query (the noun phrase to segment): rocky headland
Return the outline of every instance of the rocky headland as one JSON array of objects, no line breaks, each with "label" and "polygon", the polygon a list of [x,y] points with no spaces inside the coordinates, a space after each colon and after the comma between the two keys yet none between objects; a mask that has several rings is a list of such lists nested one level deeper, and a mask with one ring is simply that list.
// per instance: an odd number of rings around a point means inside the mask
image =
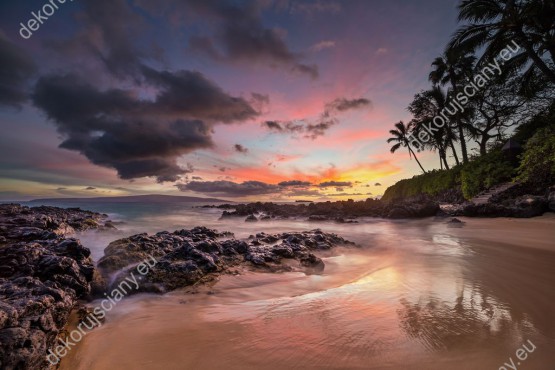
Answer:
[{"label": "rocky headland", "polygon": [[78,230],[113,228],[106,215],[75,209],[62,209],[54,207],[35,207],[31,208],[14,204],[0,205],[0,368],[7,370],[14,369],[40,369],[46,367],[46,351],[55,343],[57,338],[64,329],[71,311],[79,298],[85,298],[90,295],[97,277],[89,249],[85,248],[78,240],[70,237]]}]

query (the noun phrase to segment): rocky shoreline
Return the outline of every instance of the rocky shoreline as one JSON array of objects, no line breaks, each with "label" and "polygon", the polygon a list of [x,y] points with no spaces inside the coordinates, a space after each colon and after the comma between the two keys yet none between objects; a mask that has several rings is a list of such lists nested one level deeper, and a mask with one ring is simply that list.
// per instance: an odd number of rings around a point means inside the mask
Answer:
[{"label": "rocky shoreline", "polygon": [[423,194],[409,198],[389,201],[388,202],[370,198],[364,201],[344,201],[292,204],[280,204],[269,202],[259,202],[244,204],[207,205],[202,207],[222,209],[222,218],[243,218],[247,222],[252,222],[282,219],[298,219],[312,221],[332,221],[340,223],[357,223],[356,219],[362,217],[377,217],[389,219],[401,219],[420,218],[437,216],[442,217],[503,217],[526,218],[539,216],[547,212],[555,212],[555,187],[548,189],[544,195],[538,195],[536,190],[530,194],[530,189],[525,186],[516,186],[510,190],[493,197],[491,201],[484,204],[475,204],[470,201],[458,201],[447,204],[444,199]]},{"label": "rocky shoreline", "polygon": [[70,237],[77,231],[113,228],[106,215],[75,209],[62,209],[54,207],[37,207],[31,208],[14,204],[0,205],[0,369],[40,369],[46,367],[46,351],[54,345],[59,334],[63,331],[72,310],[79,299],[89,297],[97,277],[89,249],[82,246],[79,240]]},{"label": "rocky shoreline", "polygon": [[440,210],[439,203],[432,198],[423,196],[413,199],[389,203],[369,198],[364,201],[356,201],[351,200],[345,201],[292,204],[280,204],[269,202],[264,203],[260,202],[244,204],[226,204],[215,206],[203,206],[207,208],[218,208],[223,210],[221,218],[244,217],[247,222],[265,221],[275,219],[301,219],[311,221],[333,221],[341,223],[356,223],[356,219],[362,217],[377,217],[393,219],[406,218],[419,218],[435,216]]},{"label": "rocky shoreline", "polygon": [[107,215],[81,210],[77,208],[35,207],[31,208],[14,204],[0,205],[0,368],[7,370],[34,369],[48,369],[47,351],[58,344],[58,339],[63,334],[71,313],[81,301],[98,297],[116,287],[123,281],[149,256],[156,258],[156,263],[141,279],[133,293],[143,292],[162,293],[215,280],[218,275],[226,273],[236,274],[242,269],[267,272],[300,271],[309,274],[322,272],[325,263],[314,252],[327,251],[337,246],[354,246],[354,244],[334,234],[325,233],[319,230],[276,234],[259,233],[246,239],[235,239],[232,233],[213,230],[203,227],[171,232],[164,231],[153,235],[138,234],[109,243],[96,268],[89,249],[73,237],[76,231],[114,229]]}]

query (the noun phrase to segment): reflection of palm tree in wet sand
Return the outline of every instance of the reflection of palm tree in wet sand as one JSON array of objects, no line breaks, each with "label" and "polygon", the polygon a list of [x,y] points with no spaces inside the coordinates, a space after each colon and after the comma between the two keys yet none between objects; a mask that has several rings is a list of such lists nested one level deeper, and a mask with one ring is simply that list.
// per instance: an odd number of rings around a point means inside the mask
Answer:
[{"label": "reflection of palm tree in wet sand", "polygon": [[400,300],[402,307],[397,312],[399,316],[401,328],[409,337],[420,340],[427,348],[435,350],[446,350],[469,346],[479,346],[486,341],[496,340],[502,343],[504,338],[509,338],[509,332],[521,330],[525,326],[530,325],[522,315],[514,315],[510,312],[500,308],[500,304],[493,299],[486,296],[484,292],[473,291],[468,298],[464,297],[464,287],[454,302],[444,301],[435,297],[422,298],[415,304],[404,298]]}]

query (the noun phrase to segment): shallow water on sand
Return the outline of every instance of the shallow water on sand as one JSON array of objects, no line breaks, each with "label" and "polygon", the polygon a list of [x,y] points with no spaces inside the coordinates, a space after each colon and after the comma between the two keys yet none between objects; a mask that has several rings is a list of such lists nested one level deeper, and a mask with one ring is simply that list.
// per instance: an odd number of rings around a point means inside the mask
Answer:
[{"label": "shallow water on sand", "polygon": [[[163,296],[143,295],[126,298],[111,311],[102,327],[87,334],[81,343],[62,362],[61,369],[292,369],[498,369],[513,360],[518,369],[554,369],[555,362],[555,217],[549,216],[528,220],[490,220],[468,219],[463,227],[452,228],[442,220],[389,221],[369,220],[353,225],[283,221],[250,224],[238,219],[218,221],[219,211],[189,209],[134,217],[118,214],[129,223],[111,237],[94,233],[83,236],[83,241],[99,255],[108,240],[137,231],[158,231],[202,225],[235,232],[239,238],[259,231],[272,232],[320,228],[328,232],[335,232],[362,245],[360,249],[339,249],[324,259],[326,266],[323,275],[246,273],[236,276],[226,275],[215,285],[193,295],[178,291]],[[530,340],[536,348],[524,361],[518,360],[514,352]]]}]

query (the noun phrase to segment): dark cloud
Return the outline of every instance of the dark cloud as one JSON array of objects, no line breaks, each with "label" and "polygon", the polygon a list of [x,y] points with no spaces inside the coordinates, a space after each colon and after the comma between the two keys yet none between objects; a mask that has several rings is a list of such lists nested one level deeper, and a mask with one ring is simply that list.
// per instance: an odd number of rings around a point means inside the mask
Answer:
[{"label": "dark cloud", "polygon": [[[57,76],[44,76],[38,80],[32,100],[56,125],[63,138],[60,147],[80,152],[95,164],[115,169],[121,178],[128,179],[154,176],[159,181],[175,181],[182,175],[190,173],[192,169],[178,165],[178,158],[195,150],[212,146],[213,125],[220,123],[243,122],[257,117],[261,108],[270,101],[267,95],[253,93],[248,99],[229,95],[198,71],[162,71],[145,66],[152,61],[162,61],[163,56],[149,31],[152,24],[150,16],[161,15],[151,6],[146,7],[143,1],[131,2],[124,0],[101,1],[83,0],[83,10],[78,16],[82,29],[66,40],[48,41],[47,46],[76,63],[83,63],[91,71],[101,71],[100,75],[92,77],[88,74]],[[94,84],[108,79],[112,82],[125,83],[126,88],[99,89]],[[175,8],[180,3],[167,0],[158,5],[165,9]],[[219,8],[219,1],[211,5],[198,2],[202,6]],[[154,99],[143,98],[155,94]],[[4,85],[0,79],[0,92]],[[95,83],[85,83],[85,78]]]},{"label": "dark cloud", "polygon": [[192,176],[192,179],[195,180],[203,180],[203,178],[198,176]]},{"label": "dark cloud", "polygon": [[349,110],[358,109],[370,106],[371,102],[365,98],[350,99],[342,98],[337,98],[332,102],[325,104],[325,109],[315,121],[309,121],[308,119],[292,121],[283,121],[271,120],[263,122],[262,126],[274,132],[296,135],[301,134],[304,138],[308,138],[313,140],[321,136],[325,135],[326,131],[339,122],[337,115]]},{"label": "dark cloud", "polygon": [[143,66],[144,84],[159,90],[154,101],[139,99],[135,91],[118,89],[100,90],[73,75],[41,77],[37,83],[33,97],[34,104],[43,110],[56,125],[64,140],[60,146],[66,149],[78,151],[95,164],[116,169],[120,178],[127,179],[154,176],[159,181],[176,181],[181,175],[192,172],[190,168],[183,168],[177,164],[177,158],[196,149],[212,147],[212,125],[217,122],[236,123],[259,115],[244,99],[228,95],[198,72],[180,71],[174,73],[157,71]]},{"label": "dark cloud", "polygon": [[288,181],[285,181],[278,183],[278,186],[285,187],[304,187],[311,186],[311,183],[309,182],[297,180],[292,180]]},{"label": "dark cloud", "polygon": [[382,184],[380,183],[375,183],[374,186],[382,186]]},{"label": "dark cloud", "polygon": [[320,122],[313,124],[309,124],[305,127],[306,131],[306,135],[305,136],[313,140],[320,136],[323,136],[328,129],[337,123],[338,123],[338,119],[328,117],[324,119],[322,116]]},{"label": "dark cloud", "polygon": [[293,134],[297,133],[301,133],[305,131],[304,125],[298,121],[266,121],[261,124],[265,127],[273,131]]},{"label": "dark cloud", "polygon": [[317,185],[321,188],[334,187],[352,187],[352,182],[331,181],[326,181],[328,182],[323,182]]},{"label": "dark cloud", "polygon": [[182,191],[192,191],[200,193],[209,194],[220,196],[237,197],[268,194],[276,193],[280,192],[280,188],[278,186],[256,181],[248,181],[241,183],[237,183],[229,181],[210,181],[202,182],[194,181],[186,184],[178,184],[177,187]]},{"label": "dark cloud", "polygon": [[283,131],[283,128],[280,122],[276,121],[266,121],[262,123],[262,125],[271,130],[280,131],[280,132]]},{"label": "dark cloud", "polygon": [[245,99],[228,95],[222,89],[199,72],[187,71],[179,71],[174,73],[166,71],[157,71],[147,67],[143,67],[144,78],[152,85],[161,88],[156,100],[156,109],[160,112],[171,112],[181,115],[186,115],[190,118],[222,122],[227,123],[246,120],[256,117],[258,113]]},{"label": "dark cloud", "polygon": [[226,60],[233,61],[266,63],[272,67],[278,67],[305,74],[314,79],[318,77],[318,70],[316,65],[309,65],[301,62],[301,56],[291,51],[278,31],[264,26],[260,14],[261,10],[259,1],[249,1],[239,2],[228,0],[187,0],[183,2],[193,12],[199,16],[216,23],[218,27],[216,34],[211,37],[201,36],[194,36],[190,38],[189,45],[191,49],[202,53],[214,59],[222,61]]},{"label": "dark cloud", "polygon": [[28,100],[29,94],[27,82],[36,71],[36,67],[30,56],[21,49],[7,39],[0,30],[0,106],[10,106],[19,108],[22,104]]},{"label": "dark cloud", "polygon": [[351,99],[339,98],[325,105],[328,111],[335,110],[341,112],[347,111],[347,110],[363,108],[371,105],[371,101],[365,98]]},{"label": "dark cloud", "polygon": [[328,196],[336,197],[337,196],[361,196],[366,194],[358,193],[337,193],[335,194],[329,194]]},{"label": "dark cloud", "polygon": [[96,190],[96,188],[91,186],[87,187],[86,186],[85,190]]},{"label": "dark cloud", "polygon": [[240,144],[235,144],[234,146],[234,150],[240,153],[246,154],[249,151],[248,148],[247,148]]},{"label": "dark cloud", "polygon": [[330,119],[316,123],[304,124],[304,121],[265,121],[262,125],[272,131],[279,133],[283,133],[295,135],[300,134],[304,137],[314,139],[319,136],[324,135],[325,131],[335,123],[332,119]]}]

